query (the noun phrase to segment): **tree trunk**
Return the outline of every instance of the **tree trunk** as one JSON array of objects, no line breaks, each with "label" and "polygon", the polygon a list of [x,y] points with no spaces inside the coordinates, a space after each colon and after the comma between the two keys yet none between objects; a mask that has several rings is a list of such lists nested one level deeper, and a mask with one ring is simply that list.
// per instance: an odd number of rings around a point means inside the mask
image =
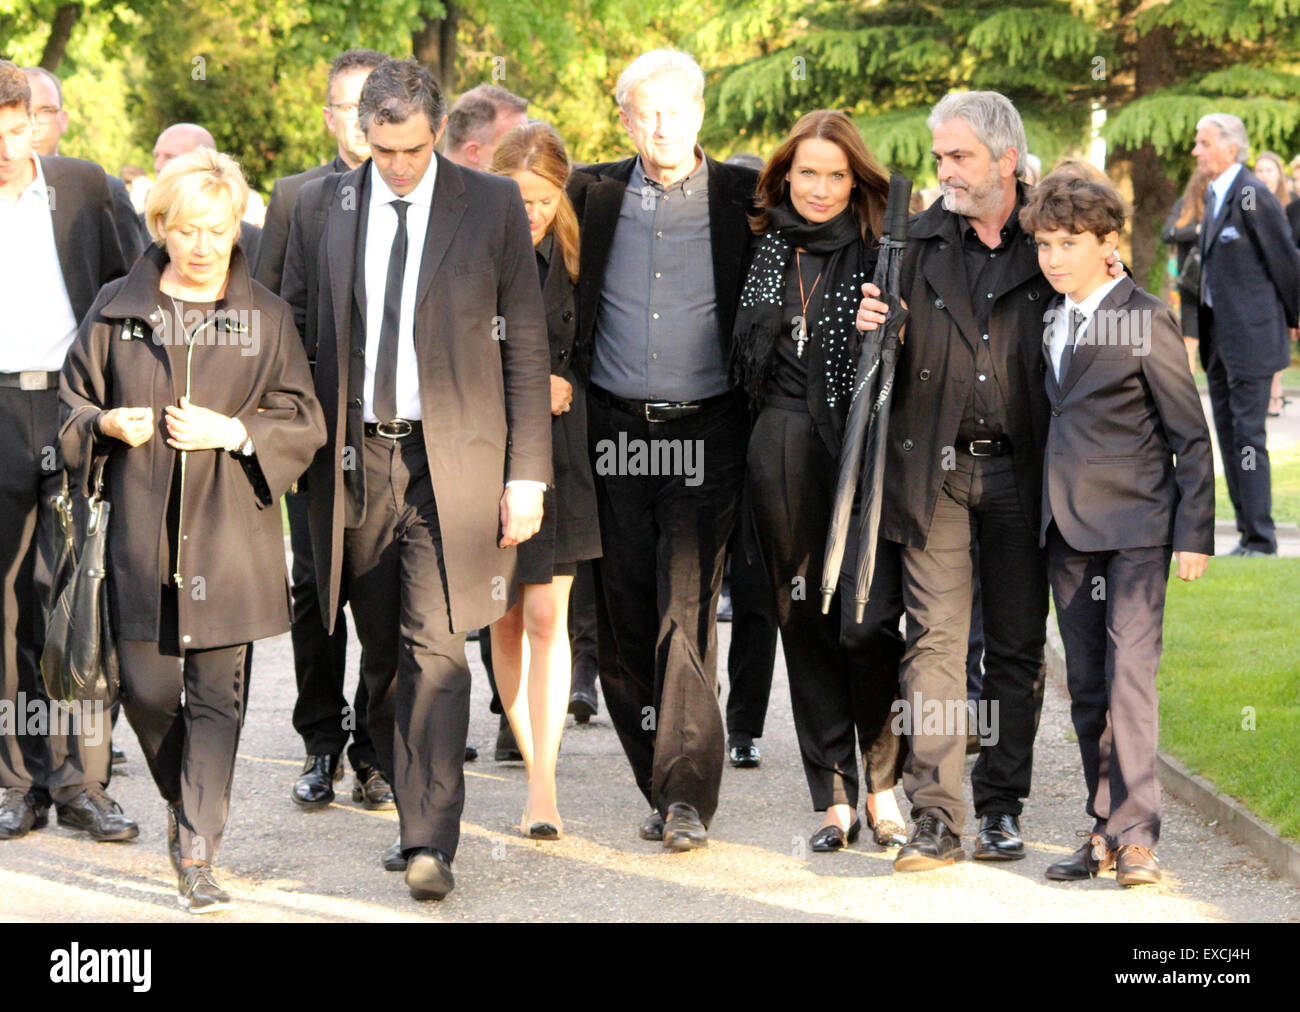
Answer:
[{"label": "tree trunk", "polygon": [[455,71],[456,41],[459,19],[459,11],[453,0],[444,0],[445,15],[441,18],[427,17],[421,27],[412,32],[412,50],[414,57],[428,68],[445,93],[455,93]]},{"label": "tree trunk", "polygon": [[81,3],[64,3],[57,8],[52,22],[50,34],[38,65],[52,74],[56,74],[64,56],[72,32],[82,13],[83,8]]},{"label": "tree trunk", "polygon": [[[1135,280],[1141,285],[1155,284],[1158,290],[1162,280],[1156,273],[1160,226],[1177,196],[1174,183],[1166,177],[1154,149],[1148,144],[1137,149],[1123,151],[1123,157],[1128,163],[1133,190],[1132,241],[1132,268]],[[1151,93],[1176,80],[1176,41],[1173,27],[1160,27],[1134,39],[1136,49],[1134,93],[1135,99]],[[1189,157],[1192,139],[1188,138]]]}]

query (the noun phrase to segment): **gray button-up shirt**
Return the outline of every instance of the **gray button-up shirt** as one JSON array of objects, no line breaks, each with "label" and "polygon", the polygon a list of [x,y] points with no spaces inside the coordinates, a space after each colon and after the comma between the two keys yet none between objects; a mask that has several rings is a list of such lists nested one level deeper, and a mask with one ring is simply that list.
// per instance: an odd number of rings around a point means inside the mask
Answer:
[{"label": "gray button-up shirt", "polygon": [[596,320],[591,380],[614,395],[634,400],[690,401],[716,396],[731,388],[719,333],[709,222],[707,162],[702,158],[700,164],[688,177],[665,188],[644,178],[639,158],[634,164],[622,204],[606,270]]}]

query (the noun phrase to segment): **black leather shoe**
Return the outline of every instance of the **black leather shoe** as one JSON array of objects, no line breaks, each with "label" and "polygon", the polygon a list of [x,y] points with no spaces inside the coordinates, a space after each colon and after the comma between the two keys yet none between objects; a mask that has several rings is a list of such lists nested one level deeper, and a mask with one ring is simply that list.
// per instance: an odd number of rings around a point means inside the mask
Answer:
[{"label": "black leather shoe", "polygon": [[44,828],[48,823],[48,807],[39,804],[28,789],[20,787],[5,788],[0,798],[0,840],[21,838],[34,829]]},{"label": "black leather shoe", "polygon": [[519,750],[515,736],[507,718],[504,714],[500,717],[499,730],[495,748],[494,759],[499,762],[522,761],[522,754]]},{"label": "black leather shoe", "polygon": [[169,861],[179,877],[182,873],[182,855],[176,807],[169,803],[166,807],[166,816],[167,826],[166,830]]},{"label": "black leather shoe", "polygon": [[761,755],[757,745],[751,744],[732,746],[729,751],[729,760],[732,767],[737,768],[758,768],[761,763]]},{"label": "black leather shoe", "polygon": [[598,700],[594,690],[588,690],[584,688],[575,688],[571,693],[568,709],[568,713],[573,715],[577,724],[585,724],[589,722],[590,718],[598,712]]},{"label": "black leather shoe", "polygon": [[408,863],[401,846],[400,833],[396,841],[383,852],[382,862],[384,870],[391,872],[402,872],[406,870]]},{"label": "black leather shoe", "polygon": [[335,800],[333,784],[342,778],[343,772],[340,762],[340,756],[336,755],[308,755],[301,775],[295,782],[291,791],[291,799],[305,810],[317,810],[325,808]]},{"label": "black leather shoe", "polygon": [[842,829],[837,825],[824,826],[810,838],[810,849],[815,852],[831,852],[840,850],[857,841],[861,828],[861,823],[860,819],[855,818],[846,835]]},{"label": "black leather shoe", "polygon": [[1017,817],[1009,814],[982,815],[977,838],[977,845],[972,856],[977,860],[1018,860],[1026,856]]},{"label": "black leather shoe", "polygon": [[216,883],[210,864],[196,864],[181,869],[178,882],[179,892],[178,902],[182,908],[193,914],[205,914],[228,909],[231,905],[230,896]]},{"label": "black leather shoe", "polygon": [[666,850],[685,851],[708,846],[707,832],[696,809],[691,805],[683,803],[671,803],[669,807],[663,830],[663,845]]},{"label": "black leather shoe", "polygon": [[360,763],[355,771],[352,800],[363,804],[366,810],[389,810],[396,807],[392,789],[378,768],[365,763]]},{"label": "black leather shoe", "polygon": [[665,819],[657,810],[652,810],[639,827],[639,835],[642,840],[661,842],[663,838]]},{"label": "black leather shoe", "polygon": [[115,842],[133,839],[139,835],[139,826],[125,816],[120,806],[97,784],[86,788],[69,803],[56,805],[58,825],[87,832],[96,840],[102,842]]},{"label": "black leather shoe", "polygon": [[1243,557],[1265,557],[1269,558],[1277,556],[1275,552],[1270,552],[1246,546],[1245,544],[1239,542],[1236,546],[1227,553],[1228,556]]},{"label": "black leather shoe", "polygon": [[1126,845],[1119,848],[1116,860],[1116,880],[1120,886],[1130,886],[1144,884],[1156,884],[1161,881],[1162,873],[1155,855],[1150,849],[1135,845]]},{"label": "black leather shoe", "polygon": [[913,871],[928,870],[949,865],[966,859],[960,837],[952,832],[938,816],[926,811],[918,818],[908,841],[895,857],[894,866],[895,871]]},{"label": "black leather shoe", "polygon": [[1115,853],[1109,846],[1105,837],[1100,834],[1079,833],[1088,840],[1069,857],[1053,863],[1046,870],[1045,875],[1049,880],[1066,881],[1089,879],[1113,868],[1115,861]]},{"label": "black leather shoe", "polygon": [[405,880],[412,898],[419,900],[441,900],[454,889],[455,882],[451,869],[451,860],[439,850],[431,848],[423,848],[414,852],[408,859]]},{"label": "black leather shoe", "polygon": [[116,767],[123,765],[127,762],[127,758],[124,752],[119,748],[110,742],[110,746],[111,766]]},{"label": "black leather shoe", "polygon": [[478,756],[478,751],[476,747],[466,745],[464,756],[464,762],[472,762],[477,760]]}]

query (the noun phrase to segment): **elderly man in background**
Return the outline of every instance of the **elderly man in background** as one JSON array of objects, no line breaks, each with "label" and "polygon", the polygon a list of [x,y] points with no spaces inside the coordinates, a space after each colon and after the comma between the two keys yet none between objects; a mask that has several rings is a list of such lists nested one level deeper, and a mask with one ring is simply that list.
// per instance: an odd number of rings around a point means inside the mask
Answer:
[{"label": "elderly man in background", "polygon": [[[730,336],[746,268],[750,232],[747,217],[757,176],[752,169],[717,163],[695,144],[704,115],[703,72],[685,53],[656,49],[637,58],[618,78],[619,114],[638,155],[574,172],[569,189],[581,224],[580,316],[575,356],[590,376],[589,429],[605,555],[597,564],[600,676],[610,715],[651,812],[639,834],[675,851],[704,846],[717,803],[724,758],[724,729],[717,699],[715,618],[726,546],[742,491],[747,414],[728,377]],[[681,465],[647,475],[629,459],[608,467],[611,447],[647,448],[682,447]],[[695,453],[696,472],[684,474],[687,449]]]},{"label": "elderly man in background", "polygon": [[1284,211],[1270,189],[1245,166],[1250,151],[1244,124],[1237,116],[1214,112],[1198,120],[1193,157],[1211,180],[1199,234],[1202,263],[1199,319],[1201,359],[1206,371],[1213,416],[1240,541],[1228,554],[1240,556],[1271,556],[1277,553],[1275,526],[1271,513],[1271,476],[1266,441],[1266,417],[1273,374],[1285,368],[1290,362],[1289,331],[1300,316],[1300,259]]}]

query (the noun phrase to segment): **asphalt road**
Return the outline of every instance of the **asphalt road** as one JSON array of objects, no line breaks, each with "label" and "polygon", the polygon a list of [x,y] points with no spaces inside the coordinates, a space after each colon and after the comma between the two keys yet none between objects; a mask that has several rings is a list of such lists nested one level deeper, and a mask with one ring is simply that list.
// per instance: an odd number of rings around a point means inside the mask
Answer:
[{"label": "asphalt road", "polygon": [[[289,723],[295,694],[289,640],[285,636],[258,644],[247,726],[241,743],[229,825],[216,862],[238,906],[204,920],[237,921],[813,921],[1078,921],[1083,922],[1300,921],[1300,892],[1181,803],[1167,796],[1160,855],[1167,877],[1162,885],[1124,890],[1111,875],[1087,883],[1051,884],[1042,875],[1048,864],[1076,848],[1075,831],[1086,827],[1082,778],[1063,687],[1050,685],[1038,738],[1034,789],[1022,821],[1030,855],[1010,864],[967,863],[931,873],[894,874],[891,855],[864,838],[841,854],[808,854],[805,841],[820,823],[810,806],[793,732],[785,667],[779,660],[760,770],[725,770],[721,803],[707,850],[675,855],[635,836],[645,810],[604,710],[588,725],[567,727],[559,773],[560,801],[568,836],[557,844],[528,841],[515,828],[526,796],[523,766],[490,761],[496,726],[474,644],[470,649],[475,675],[470,739],[483,755],[470,766],[455,891],[441,905],[410,900],[400,875],[383,872],[379,855],[395,836],[396,814],[366,812],[342,791],[338,803],[319,813],[301,813],[287,796],[301,763],[301,746]],[[197,921],[176,907],[175,881],[164,852],[164,810],[131,732],[123,723],[118,737],[130,760],[110,790],[142,827],[138,841],[101,845],[55,825],[0,846],[0,921]],[[731,626],[722,624],[719,635],[724,658]]]}]

